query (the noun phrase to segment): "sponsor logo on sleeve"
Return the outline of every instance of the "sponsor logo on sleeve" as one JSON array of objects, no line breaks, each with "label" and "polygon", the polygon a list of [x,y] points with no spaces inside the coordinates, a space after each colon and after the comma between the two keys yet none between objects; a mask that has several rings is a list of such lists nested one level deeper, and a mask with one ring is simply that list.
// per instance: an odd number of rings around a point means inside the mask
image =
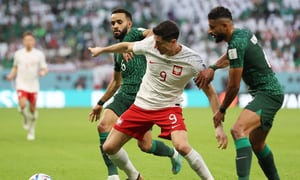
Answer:
[{"label": "sponsor logo on sleeve", "polygon": [[238,58],[237,53],[237,52],[236,48],[232,49],[229,49],[228,52],[228,56],[230,60],[235,59],[237,59]]}]

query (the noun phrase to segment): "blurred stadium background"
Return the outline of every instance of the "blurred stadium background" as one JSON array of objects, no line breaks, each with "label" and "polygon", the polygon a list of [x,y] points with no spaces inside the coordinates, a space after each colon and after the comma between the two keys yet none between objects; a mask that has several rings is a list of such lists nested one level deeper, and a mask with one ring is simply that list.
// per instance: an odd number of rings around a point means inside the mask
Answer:
[{"label": "blurred stadium background", "polygon": [[[210,9],[218,5],[223,5],[230,8],[233,13],[235,25],[239,27],[248,27],[254,32],[260,40],[278,77],[287,94],[285,106],[299,108],[300,104],[299,92],[300,88],[300,0],[213,0],[209,1],[189,0],[151,0],[46,0],[33,0],[29,1],[19,0],[0,0],[0,78],[0,107],[16,107],[16,98],[12,90],[11,83],[4,80],[12,65],[14,52],[21,47],[21,36],[24,31],[29,30],[33,31],[37,38],[37,47],[45,52],[49,66],[50,73],[40,80],[42,89],[39,100],[39,107],[91,106],[95,102],[91,100],[102,92],[97,90],[105,89],[112,76],[113,68],[113,60],[111,55],[104,55],[93,59],[86,48],[92,46],[104,46],[116,42],[112,36],[109,19],[111,10],[117,7],[124,7],[133,13],[134,26],[149,28],[161,21],[167,19],[172,19],[179,23],[181,31],[180,41],[199,52],[208,64],[212,64],[226,49],[226,44],[216,45],[207,35],[208,26],[207,15]],[[227,81],[226,73],[220,70],[217,74],[214,84],[219,94],[223,92]],[[246,88],[243,84],[238,103],[243,106],[248,98]],[[191,93],[185,94],[187,106],[207,106],[207,102],[202,103],[189,101],[189,97],[195,95]],[[186,88],[193,92],[197,89],[192,82]],[[82,94],[82,102],[72,102],[74,96],[78,97]]]}]

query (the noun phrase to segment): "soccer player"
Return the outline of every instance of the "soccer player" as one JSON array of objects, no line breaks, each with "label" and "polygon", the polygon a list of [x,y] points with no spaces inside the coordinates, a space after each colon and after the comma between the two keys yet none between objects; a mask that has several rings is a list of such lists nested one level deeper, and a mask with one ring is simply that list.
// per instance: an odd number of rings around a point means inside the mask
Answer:
[{"label": "soccer player", "polygon": [[269,62],[255,35],[247,29],[239,29],[234,27],[232,20],[232,14],[227,8],[221,7],[216,7],[208,14],[209,28],[209,34],[215,37],[216,42],[226,41],[228,44],[227,52],[212,66],[206,70],[201,72],[196,81],[202,87],[206,86],[213,78],[214,74],[214,70],[229,66],[229,81],[226,90],[226,96],[219,110],[213,117],[216,126],[223,121],[224,121],[226,110],[238,93],[241,79],[249,86],[249,92],[254,98],[244,109],[231,129],[231,133],[235,143],[236,151],[236,166],[237,174],[240,180],[245,180],[249,179],[252,155],[251,147],[254,152],[263,171],[268,179],[275,180],[279,179],[271,149],[265,142],[272,125],[275,115],[282,105],[284,96],[282,89],[272,70]]},{"label": "soccer player", "polygon": [[[35,40],[34,36],[32,32],[25,32],[23,35],[23,43],[24,47],[16,52],[14,56],[14,63],[10,73],[7,77],[7,80],[12,80],[16,77],[16,87],[18,98],[19,110],[23,116],[24,120],[23,125],[24,129],[28,131],[27,140],[35,140],[35,127],[37,116],[38,116],[36,108],[37,94],[39,90],[39,77],[45,76],[48,71],[44,53],[34,47],[35,45]],[[29,109],[29,112],[27,108],[27,100],[30,104]]]},{"label": "soccer player", "polygon": [[[161,133],[158,137],[171,139],[175,148],[188,162],[194,171],[203,179],[214,179],[201,156],[189,145],[187,135],[186,128],[182,114],[182,110],[181,105],[182,99],[181,95],[185,86],[191,78],[196,76],[200,70],[205,69],[205,65],[199,54],[185,46],[177,42],[179,34],[179,28],[173,21],[164,21],[153,29],[154,36],[151,36],[141,41],[135,42],[124,42],[107,47],[101,48],[102,47],[89,48],[94,56],[104,53],[113,52],[121,53],[126,52],[132,52],[136,54],[145,54],[147,62],[147,69],[134,103],[127,111],[121,115],[111,132],[103,147],[104,152],[106,152],[114,163],[121,169],[125,171],[130,180],[137,179],[142,179],[138,171],[130,167],[131,163],[125,151],[120,148],[133,137],[139,140],[142,140],[146,132],[155,124],[161,128]],[[218,98],[212,86],[210,85],[203,88],[210,101],[214,113],[219,109]],[[227,137],[220,123],[216,130],[216,136],[221,148],[226,148],[227,144]]]},{"label": "soccer player", "polygon": [[[90,121],[92,122],[99,119],[104,103],[114,95],[114,99],[113,102],[106,106],[103,116],[98,126],[98,131],[100,139],[100,147],[103,158],[108,169],[108,180],[118,180],[119,178],[117,168],[111,161],[103,151],[102,147],[112,127],[116,122],[120,115],[132,105],[135,99],[137,91],[139,90],[140,84],[145,73],[146,67],[146,63],[145,56],[141,55],[135,55],[132,61],[127,62],[124,58],[122,54],[115,53],[114,58],[115,66],[113,79],[108,86],[107,90],[90,113]],[[138,41],[142,39],[152,31],[150,30],[142,31],[136,28],[132,27],[132,18],[130,13],[123,9],[117,9],[112,12],[111,19],[112,30],[115,38],[121,41]],[[139,146],[144,152],[151,153],[158,156],[165,156],[170,157],[172,165],[172,170],[175,175],[181,170],[181,157],[175,149],[168,146],[161,141],[155,140],[152,141],[151,135],[151,131],[149,131],[142,141],[139,141]]]}]

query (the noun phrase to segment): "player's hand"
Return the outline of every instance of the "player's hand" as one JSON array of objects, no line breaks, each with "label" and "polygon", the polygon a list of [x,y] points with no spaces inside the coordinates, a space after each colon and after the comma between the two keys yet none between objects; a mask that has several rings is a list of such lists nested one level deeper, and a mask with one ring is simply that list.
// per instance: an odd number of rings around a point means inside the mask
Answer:
[{"label": "player's hand", "polygon": [[228,144],[228,139],[226,133],[225,133],[223,128],[221,124],[217,127],[216,126],[215,133],[218,144],[218,148],[222,149],[226,149]]},{"label": "player's hand", "polygon": [[215,128],[217,128],[220,124],[221,126],[222,122],[224,122],[225,117],[225,113],[221,113],[219,110],[217,113],[216,112],[213,118]]},{"label": "player's hand", "polygon": [[39,76],[42,77],[46,75],[46,71],[42,70],[40,71],[39,72]]},{"label": "player's hand", "polygon": [[95,48],[89,47],[88,49],[92,55],[94,57],[95,57],[101,54],[102,50],[102,48],[100,47],[93,47]]},{"label": "player's hand", "polygon": [[128,61],[133,59],[134,55],[133,52],[128,52],[130,53],[123,53],[123,57],[126,62],[128,62]]},{"label": "player's hand", "polygon": [[92,122],[97,121],[101,118],[100,117],[103,107],[99,105],[96,105],[89,114],[89,121]]},{"label": "player's hand", "polygon": [[10,74],[6,76],[6,78],[9,82],[10,81],[14,79],[14,76],[11,74]]},{"label": "player's hand", "polygon": [[200,89],[204,87],[208,86],[208,85],[214,78],[214,70],[210,68],[207,68],[207,69],[200,71],[198,75],[195,80],[195,82]]}]

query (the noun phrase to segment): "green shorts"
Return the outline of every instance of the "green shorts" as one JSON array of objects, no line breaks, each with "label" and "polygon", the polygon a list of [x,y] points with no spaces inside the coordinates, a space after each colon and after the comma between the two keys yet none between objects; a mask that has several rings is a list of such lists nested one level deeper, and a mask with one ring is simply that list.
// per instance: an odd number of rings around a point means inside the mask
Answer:
[{"label": "green shorts", "polygon": [[274,118],[277,112],[281,107],[284,99],[284,95],[272,95],[268,94],[265,92],[259,92],[255,95],[254,99],[244,108],[250,110],[257,113],[261,118],[261,128],[266,131],[270,129],[272,126]]},{"label": "green shorts", "polygon": [[120,94],[116,94],[114,97],[113,102],[112,102],[105,107],[105,109],[111,109],[116,115],[120,117],[122,113],[123,114],[134,102],[134,100],[131,100],[127,98]]}]

